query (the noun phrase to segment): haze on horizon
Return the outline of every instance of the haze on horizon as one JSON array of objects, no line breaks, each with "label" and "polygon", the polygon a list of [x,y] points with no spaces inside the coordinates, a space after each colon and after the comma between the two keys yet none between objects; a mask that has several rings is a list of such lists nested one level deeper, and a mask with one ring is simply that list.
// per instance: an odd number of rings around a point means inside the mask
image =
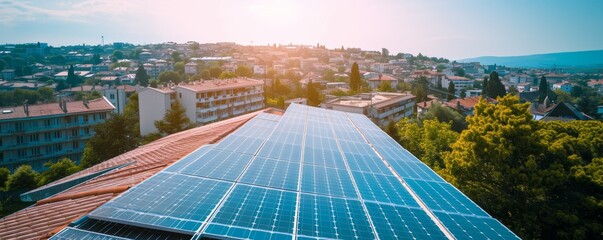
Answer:
[{"label": "haze on horizon", "polygon": [[459,59],[482,56],[506,56],[603,49],[603,26],[603,1],[591,0],[575,1],[553,0],[536,0],[532,1],[510,0],[485,1],[473,0],[444,1],[430,0],[413,1],[383,0],[368,1],[344,0],[323,1],[315,0],[296,1],[286,0],[213,1],[175,0],[170,1],[150,0],[87,0],[83,1],[65,0],[50,1],[36,0],[0,0],[0,44],[11,43],[46,42],[54,46],[81,44],[98,45],[103,35],[105,43],[126,42],[137,44],[169,42],[234,42],[245,45],[284,44],[322,44],[329,48],[352,47],[380,51],[384,46],[393,54],[402,52],[454,59]]}]

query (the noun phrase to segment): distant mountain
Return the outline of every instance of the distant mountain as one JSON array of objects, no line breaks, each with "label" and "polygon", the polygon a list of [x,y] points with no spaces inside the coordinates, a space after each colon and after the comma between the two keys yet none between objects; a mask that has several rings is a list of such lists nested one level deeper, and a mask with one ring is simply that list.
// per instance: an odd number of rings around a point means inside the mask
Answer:
[{"label": "distant mountain", "polygon": [[519,56],[498,57],[488,56],[473,58],[458,60],[458,62],[479,62],[483,65],[501,65],[509,67],[521,67],[544,68],[562,67],[580,68],[603,67],[603,50],[595,50],[591,51],[584,51],[572,52],[554,53]]}]

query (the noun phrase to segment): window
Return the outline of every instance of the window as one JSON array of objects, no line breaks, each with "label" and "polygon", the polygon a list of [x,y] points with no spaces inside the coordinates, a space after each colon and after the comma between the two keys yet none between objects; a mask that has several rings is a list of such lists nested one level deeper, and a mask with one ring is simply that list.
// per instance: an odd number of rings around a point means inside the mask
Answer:
[{"label": "window", "polygon": [[49,127],[47,126],[51,126],[51,120],[49,119],[45,119],[44,122],[44,126]]},{"label": "window", "polygon": [[79,147],[79,142],[77,141],[73,141],[72,144],[72,148],[74,149],[78,149]]},{"label": "window", "polygon": [[90,120],[89,119],[88,115],[83,115],[83,122],[86,123]]},{"label": "window", "polygon": [[111,100],[115,99],[115,94],[110,94],[110,98]]},{"label": "window", "polygon": [[22,136],[17,136],[17,144],[23,144],[24,142],[24,137]]},{"label": "window", "polygon": [[40,155],[40,151],[39,147],[34,147],[36,148],[32,148],[31,151],[31,155],[34,156]]},{"label": "window", "polygon": [[23,158],[26,157],[26,151],[22,149],[23,150],[19,150],[18,149],[17,154],[19,158]]},{"label": "window", "polygon": [[44,140],[46,141],[50,141],[51,139],[51,133],[49,132],[45,132],[44,135]]},{"label": "window", "polygon": [[83,131],[84,129],[84,134],[88,135],[89,133],[90,135],[90,128],[84,128]]},{"label": "window", "polygon": [[38,134],[32,134],[31,136],[30,134],[29,141],[30,142],[37,142],[39,139]]},{"label": "window", "polygon": [[50,154],[54,152],[52,146],[49,145],[45,147],[46,153],[46,154]]},{"label": "window", "polygon": [[54,133],[54,137],[55,139],[60,138],[61,138],[61,131],[55,131]]},{"label": "window", "polygon": [[72,129],[72,134],[71,135],[75,137],[76,136],[78,135],[78,129]]}]

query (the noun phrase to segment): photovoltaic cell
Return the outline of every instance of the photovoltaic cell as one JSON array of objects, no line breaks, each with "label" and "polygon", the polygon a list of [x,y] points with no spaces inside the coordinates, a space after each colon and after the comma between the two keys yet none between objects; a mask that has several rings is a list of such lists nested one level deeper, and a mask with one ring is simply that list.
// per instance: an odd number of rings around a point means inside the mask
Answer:
[{"label": "photovoltaic cell", "polygon": [[435,182],[418,180],[408,179],[404,179],[412,189],[432,211],[440,211],[448,213],[453,213],[489,217],[489,215],[480,208],[467,197],[447,182]]},{"label": "photovoltaic cell", "polygon": [[50,238],[52,240],[71,240],[75,239],[86,240],[126,240],[129,238],[122,238],[104,234],[87,231],[75,228],[70,227],[66,227],[58,233]]},{"label": "photovoltaic cell", "polygon": [[451,233],[458,239],[467,239],[471,238],[476,239],[519,239],[516,235],[495,219],[487,217],[479,217],[444,213],[436,212],[435,214]]},{"label": "photovoltaic cell", "polygon": [[188,234],[194,234],[230,187],[231,183],[176,174],[161,172],[91,212],[88,216],[93,219],[109,221],[137,226]]},{"label": "photovoltaic cell", "polygon": [[380,239],[447,239],[444,234],[422,209],[414,208],[410,208],[406,207],[366,202],[366,206],[373,222]]},{"label": "photovoltaic cell", "polygon": [[297,188],[300,163],[298,163],[283,161],[261,157],[257,157],[251,164],[243,176],[240,182],[256,185],[276,188],[293,190],[294,192]]},{"label": "photovoltaic cell", "polygon": [[260,114],[216,144],[198,149],[166,169],[93,211],[83,224],[74,225],[56,235],[57,240],[65,234],[77,234],[77,238],[92,236],[163,239],[167,235],[174,238],[193,235],[200,238],[301,239],[440,239],[447,237],[440,227],[445,226],[456,239],[517,238],[514,234],[482,210],[468,198],[407,151],[363,115],[321,109],[292,104],[283,116]]},{"label": "photovoltaic cell", "polygon": [[223,151],[214,149],[208,152],[196,161],[193,162],[184,169],[179,172],[184,174],[230,181],[234,181],[242,172],[253,156],[234,152]]},{"label": "photovoltaic cell", "polygon": [[217,213],[216,217],[213,219],[205,233],[218,235],[223,237],[227,237],[248,238],[240,234],[250,234],[258,231],[272,233],[280,233],[284,236],[292,237],[295,212],[296,193],[287,191],[276,190],[242,185],[237,185],[224,204]]},{"label": "photovoltaic cell", "polygon": [[357,198],[357,196],[351,179],[347,171],[343,169],[338,169],[315,165],[309,165],[303,164],[301,183],[301,192],[314,193],[323,195],[353,198]]},{"label": "photovoltaic cell", "polygon": [[340,239],[372,239],[376,238],[372,231],[365,214],[360,201],[356,200],[345,199],[305,194],[301,194],[300,203],[299,222],[297,232],[298,236],[302,237]]},{"label": "photovoltaic cell", "polygon": [[409,192],[405,189],[397,178],[392,175],[385,175],[365,173],[357,172],[353,172],[353,177],[356,183],[362,198],[365,201],[373,201],[400,205],[419,208],[419,204],[413,199]]}]

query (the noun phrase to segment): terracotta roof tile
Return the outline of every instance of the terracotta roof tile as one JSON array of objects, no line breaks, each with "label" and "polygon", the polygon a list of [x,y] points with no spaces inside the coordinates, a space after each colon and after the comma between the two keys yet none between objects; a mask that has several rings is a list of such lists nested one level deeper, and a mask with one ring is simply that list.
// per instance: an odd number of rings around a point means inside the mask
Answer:
[{"label": "terracotta roof tile", "polygon": [[103,111],[112,111],[115,107],[104,97],[98,99],[90,100],[87,107],[84,105],[83,101],[78,101],[66,102],[67,113],[65,113],[61,108],[58,103],[39,104],[33,105],[28,106],[29,111],[29,115],[26,114],[23,106],[13,107],[3,107],[2,110],[7,109],[12,110],[12,113],[0,114],[0,120],[13,119],[32,117],[48,116],[53,115],[68,115],[76,113],[90,112]]},{"label": "terracotta roof tile", "polygon": [[204,145],[216,142],[236,129],[261,112],[276,113],[281,112],[269,109],[252,113],[174,134],[163,138],[118,156],[99,164],[39,188],[45,188],[114,166],[126,163],[133,162],[129,165],[83,183],[49,198],[41,200],[37,204],[0,219],[0,239],[34,239],[47,238],[71,222],[83,216],[118,195],[128,187],[135,185],[148,178],[194,150]]}]

